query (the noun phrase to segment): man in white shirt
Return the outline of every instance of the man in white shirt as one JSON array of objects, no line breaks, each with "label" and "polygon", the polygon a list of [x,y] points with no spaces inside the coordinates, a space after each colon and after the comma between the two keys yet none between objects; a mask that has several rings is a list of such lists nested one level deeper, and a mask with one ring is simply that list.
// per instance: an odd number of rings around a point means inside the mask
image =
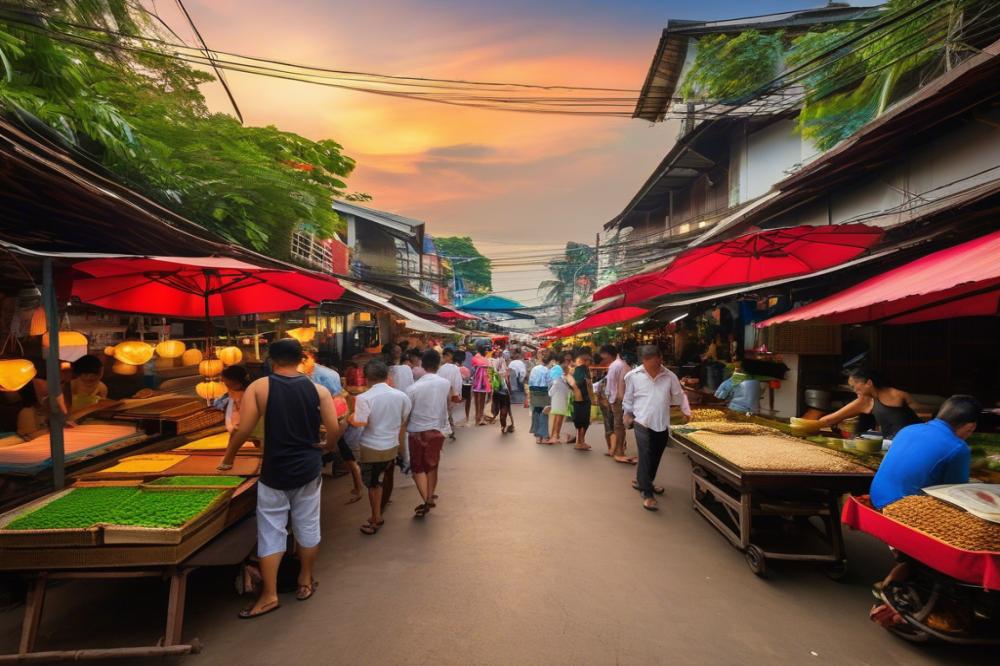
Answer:
[{"label": "man in white shirt", "polygon": [[691,411],[687,398],[676,375],[662,365],[662,358],[659,348],[653,345],[639,347],[641,366],[625,375],[625,389],[622,404],[626,428],[634,425],[639,459],[633,487],[642,494],[644,508],[651,511],[658,509],[654,494],[662,494],[664,489],[653,484],[668,439],[671,405],[678,405],[683,413],[685,423],[690,419]]},{"label": "man in white shirt", "polygon": [[389,344],[383,349],[389,368],[389,382],[391,386],[401,391],[405,391],[414,381],[412,368],[404,362],[402,348],[397,344]]},{"label": "man in white shirt", "polygon": [[525,392],[525,386],[527,378],[527,366],[522,358],[521,351],[515,348],[510,353],[512,360],[508,363],[509,382],[511,391],[510,398],[512,406],[524,403],[526,397]]},{"label": "man in white shirt", "polygon": [[[463,381],[461,370],[454,361],[454,349],[450,347],[446,347],[442,353],[442,364],[438,370],[437,374],[450,382],[452,391],[450,398],[450,403],[461,403],[463,400],[462,394],[463,390]],[[455,440],[454,424],[452,413],[451,404],[449,404],[448,415],[449,426],[450,432],[448,436],[451,440]]]},{"label": "man in white shirt", "polygon": [[387,381],[389,372],[385,362],[373,359],[365,367],[365,375],[369,388],[355,399],[355,412],[348,418],[351,425],[362,428],[360,447],[360,463],[362,478],[368,490],[372,513],[367,523],[361,526],[361,531],[368,535],[375,535],[384,523],[382,518],[384,485],[390,490],[393,465],[403,443],[404,426],[411,409],[411,403],[406,394],[388,385]]},{"label": "man in white shirt", "polygon": [[416,517],[424,517],[436,504],[434,500],[438,476],[438,467],[445,434],[450,432],[448,417],[453,388],[451,382],[437,374],[441,359],[439,353],[432,349],[424,352],[421,358],[421,366],[425,372],[406,392],[412,406],[407,427],[411,468],[418,491],[424,501],[414,509]]}]

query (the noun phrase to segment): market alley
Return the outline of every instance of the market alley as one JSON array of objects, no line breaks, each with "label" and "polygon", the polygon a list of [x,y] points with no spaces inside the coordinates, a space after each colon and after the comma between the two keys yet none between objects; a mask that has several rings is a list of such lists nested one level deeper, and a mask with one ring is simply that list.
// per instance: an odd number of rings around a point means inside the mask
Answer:
[{"label": "market alley", "polygon": [[[645,512],[628,484],[633,467],[614,463],[599,452],[600,426],[590,429],[593,452],[535,445],[527,432],[527,410],[516,408],[517,432],[501,436],[498,427],[458,428],[458,440],[445,445],[438,508],[425,521],[413,520],[411,507],[419,502],[414,486],[397,491],[384,528],[373,538],[357,531],[366,514],[363,503],[347,505],[349,478],[328,479],[324,487],[323,532],[316,596],[304,604],[285,594],[280,611],[248,623],[235,616],[248,599],[235,596],[229,569],[195,571],[188,593],[185,638],[200,638],[204,651],[175,663],[256,665],[281,663],[434,664],[735,663],[751,664],[800,663],[870,663],[874,654],[879,664],[987,663],[985,653],[917,648],[891,636],[868,620],[869,584],[883,574],[889,562],[884,544],[848,533],[852,572],[846,582],[834,583],[810,565],[778,563],[765,581],[748,570],[744,558],[693,510],[688,496],[689,464],[675,448],[667,452],[658,481],[667,488],[659,513]],[[68,584],[51,590],[39,642],[49,649],[123,644],[148,645],[161,621],[166,586],[155,580]],[[0,635],[5,651],[16,649],[22,612],[19,608],[0,614]],[[106,620],[95,624],[92,613],[99,611]]]}]

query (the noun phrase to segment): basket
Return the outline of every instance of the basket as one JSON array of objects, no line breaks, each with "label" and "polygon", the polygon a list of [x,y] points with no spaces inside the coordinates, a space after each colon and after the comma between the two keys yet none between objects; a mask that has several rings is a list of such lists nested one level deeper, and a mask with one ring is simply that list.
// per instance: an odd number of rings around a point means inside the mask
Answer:
[{"label": "basket", "polygon": [[[201,512],[177,528],[156,528],[103,524],[103,543],[107,545],[130,545],[145,544],[174,545],[182,543],[194,533],[218,522],[218,529],[213,533],[218,533],[225,524],[226,513],[223,509],[227,505],[232,492],[230,487],[224,491]],[[187,490],[194,489],[189,487],[166,487],[172,490],[182,489]]]},{"label": "basket", "polygon": [[7,525],[23,515],[34,511],[72,492],[72,487],[41,498],[0,515],[0,550],[8,548],[68,547],[93,546],[100,544],[101,534],[99,527],[26,530],[6,530]]}]

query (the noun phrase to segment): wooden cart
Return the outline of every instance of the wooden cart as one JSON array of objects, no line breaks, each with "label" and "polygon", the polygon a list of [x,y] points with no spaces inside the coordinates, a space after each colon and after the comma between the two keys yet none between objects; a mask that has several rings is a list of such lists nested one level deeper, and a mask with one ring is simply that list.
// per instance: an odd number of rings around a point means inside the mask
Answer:
[{"label": "wooden cart", "polygon": [[[53,661],[106,660],[113,658],[158,657],[196,653],[202,648],[197,638],[184,643],[182,636],[187,578],[191,571],[200,567],[238,565],[252,553],[256,540],[256,523],[252,514],[256,498],[256,479],[249,479],[234,490],[225,507],[178,544],[123,545],[115,544],[80,547],[7,549],[1,555],[4,569],[22,571],[29,579],[29,589],[18,652],[0,655],[0,664]],[[48,583],[57,580],[81,581],[150,577],[169,580],[169,588],[164,634],[155,646],[94,648],[73,650],[35,651]]]},{"label": "wooden cart", "polygon": [[[767,575],[767,559],[822,562],[827,564],[826,574],[840,580],[846,573],[847,558],[840,525],[840,499],[843,494],[867,492],[874,472],[789,472],[743,470],[683,435],[672,430],[670,440],[687,455],[692,465],[691,487],[693,507],[723,534],[732,544],[743,552],[752,571],[759,576]],[[820,519],[823,529],[814,524],[813,518]]]}]

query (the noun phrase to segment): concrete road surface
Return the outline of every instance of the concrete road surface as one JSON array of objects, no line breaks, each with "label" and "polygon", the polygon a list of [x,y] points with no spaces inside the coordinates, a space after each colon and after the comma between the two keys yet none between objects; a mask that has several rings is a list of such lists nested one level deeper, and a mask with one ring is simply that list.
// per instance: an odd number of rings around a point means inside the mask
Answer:
[{"label": "concrete road surface", "polygon": [[[814,565],[774,563],[767,581],[753,576],[740,553],[692,509],[688,495],[689,463],[676,449],[666,453],[658,480],[668,489],[658,513],[645,512],[629,483],[634,469],[603,456],[603,427],[591,427],[592,452],[580,453],[567,446],[536,446],[528,432],[528,410],[515,408],[518,432],[501,436],[498,426],[458,429],[458,441],[445,444],[438,508],[423,522],[410,517],[419,497],[412,486],[396,491],[384,529],[373,538],[357,530],[367,514],[365,502],[347,505],[349,478],[327,481],[324,488],[323,530],[316,596],[304,603],[285,594],[280,611],[252,621],[237,620],[237,611],[249,601],[234,594],[232,570],[202,569],[190,578],[185,638],[200,638],[204,651],[169,663],[202,664],[754,664],[876,664],[997,663],[984,651],[908,645],[868,621],[869,585],[891,565],[884,545],[858,534],[847,534],[852,573],[846,582],[831,582]],[[161,634],[165,586],[158,581],[70,583],[51,589],[37,649],[150,644]],[[16,651],[22,607],[0,613],[0,651]]]}]

